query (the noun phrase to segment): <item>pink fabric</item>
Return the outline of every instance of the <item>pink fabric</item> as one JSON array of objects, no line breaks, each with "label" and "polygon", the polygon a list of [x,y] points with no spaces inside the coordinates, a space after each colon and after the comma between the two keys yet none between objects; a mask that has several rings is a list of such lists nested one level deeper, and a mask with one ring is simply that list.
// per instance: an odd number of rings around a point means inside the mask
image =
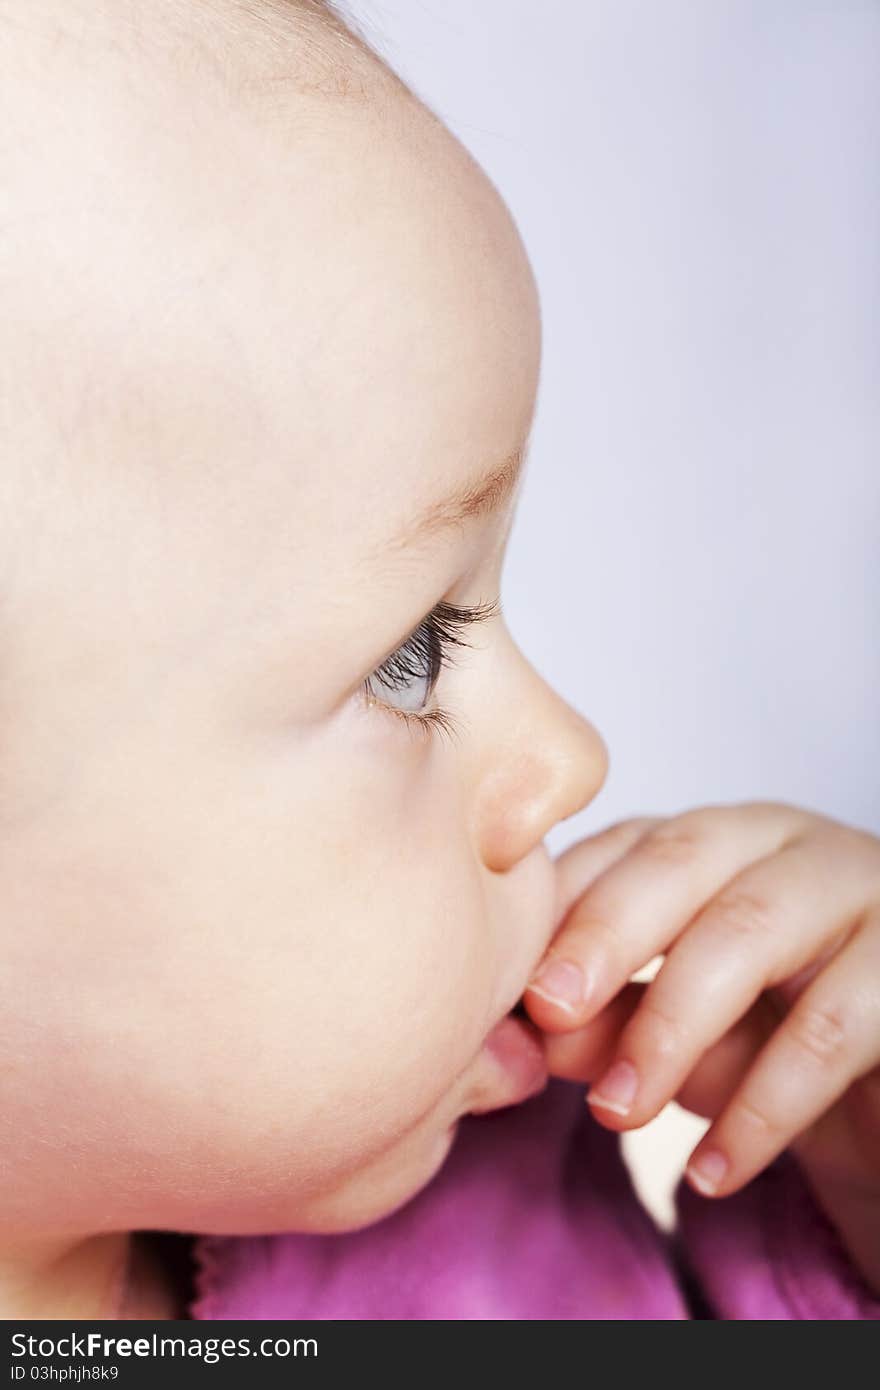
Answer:
[{"label": "pink fabric", "polygon": [[518,1107],[463,1120],[452,1153],[436,1178],[403,1208],[363,1231],[331,1236],[282,1233],[255,1237],[201,1237],[196,1240],[197,1294],[189,1313],[195,1319],[516,1320],[641,1319],[877,1319],[880,1305],[850,1262],[834,1231],[812,1199],[793,1160],[786,1154],[739,1193],[713,1202],[680,1183],[676,1196],[678,1223],[673,1238],[660,1231],[639,1202],[622,1158],[618,1137],[596,1124],[585,1105],[583,1086],[553,1080],[543,1094]]}]

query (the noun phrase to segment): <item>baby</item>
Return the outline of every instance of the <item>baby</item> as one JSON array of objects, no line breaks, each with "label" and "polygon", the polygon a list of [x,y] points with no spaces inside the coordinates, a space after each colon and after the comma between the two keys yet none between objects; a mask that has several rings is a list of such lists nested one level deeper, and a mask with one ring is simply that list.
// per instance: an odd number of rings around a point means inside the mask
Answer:
[{"label": "baby", "polygon": [[[535,280],[508,209],[466,151],[341,18],[318,0],[0,0],[2,123],[2,786],[0,884],[3,929],[0,1311],[4,1317],[235,1317],[306,1306],[311,1251],[367,1276],[374,1230],[407,1269],[407,1219],[480,1165],[487,1193],[522,1145],[587,1134],[600,1163],[621,1165],[612,1130],[645,1123],[671,1097],[716,1120],[695,1156],[690,1180],[704,1194],[744,1196],[771,1171],[805,1187],[854,1316],[875,1316],[880,1274],[880,841],[782,803],[723,807],[624,822],[550,860],[544,836],[596,796],[609,766],[601,735],[530,666],[507,629],[500,603],[502,567],[525,462],[539,374],[540,328]],[[193,1308],[149,1232],[200,1233],[200,1303]],[[243,1255],[268,1236],[283,1258],[261,1265],[276,1294],[235,1295]],[[668,959],[651,986],[627,983],[658,952]],[[481,1251],[474,1245],[449,1254],[479,1279]],[[702,1220],[726,1207],[689,1192]],[[516,1189],[526,1230],[535,1203]],[[343,1298],[317,1316],[352,1316]],[[445,1315],[428,1297],[411,1316]],[[583,1106],[583,1083],[608,1073]],[[589,1305],[549,1316],[595,1316]],[[614,1201],[636,1202],[621,1180]]]}]

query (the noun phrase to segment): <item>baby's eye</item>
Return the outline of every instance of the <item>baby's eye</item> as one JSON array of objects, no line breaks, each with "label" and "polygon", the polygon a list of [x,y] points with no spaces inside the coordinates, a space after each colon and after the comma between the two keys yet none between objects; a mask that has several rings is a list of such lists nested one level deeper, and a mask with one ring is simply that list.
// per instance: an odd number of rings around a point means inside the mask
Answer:
[{"label": "baby's eye", "polygon": [[406,713],[417,712],[427,702],[439,676],[443,660],[443,651],[440,639],[426,618],[416,631],[367,679],[365,686],[367,694]]},{"label": "baby's eye", "polygon": [[453,662],[452,647],[470,645],[461,634],[468,626],[497,614],[501,610],[498,601],[474,608],[461,608],[441,601],[406,640],[365,682],[364,691],[369,703],[381,704],[391,713],[429,733],[436,728],[452,734],[457,726],[448,712],[438,708],[428,711],[423,709],[434,689],[443,666]]}]

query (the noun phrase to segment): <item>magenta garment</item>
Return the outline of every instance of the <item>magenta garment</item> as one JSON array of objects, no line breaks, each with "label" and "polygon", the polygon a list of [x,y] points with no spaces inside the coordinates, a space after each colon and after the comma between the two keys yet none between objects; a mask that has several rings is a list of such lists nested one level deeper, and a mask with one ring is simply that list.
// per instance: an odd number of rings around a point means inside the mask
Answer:
[{"label": "magenta garment", "polygon": [[195,1319],[514,1320],[638,1319],[878,1319],[880,1306],[809,1193],[794,1159],[786,1153],[738,1194],[715,1200],[703,1198],[682,1181],[676,1192],[677,1228],[672,1238],[659,1230],[638,1199],[621,1155],[619,1137],[596,1124],[584,1102],[584,1086],[554,1079],[544,1093],[519,1106],[463,1120],[451,1154],[435,1179],[403,1208],[363,1231],[340,1235],[277,1234],[255,1237],[201,1237],[196,1240],[197,1294],[189,1313]]}]

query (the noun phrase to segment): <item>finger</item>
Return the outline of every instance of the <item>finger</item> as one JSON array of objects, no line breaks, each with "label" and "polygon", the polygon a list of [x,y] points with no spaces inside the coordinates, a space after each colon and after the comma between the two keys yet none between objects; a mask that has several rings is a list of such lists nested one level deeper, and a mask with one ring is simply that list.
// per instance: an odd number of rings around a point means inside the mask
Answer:
[{"label": "finger", "polygon": [[629,984],[593,1019],[577,1031],[553,1035],[545,1035],[544,1046],[548,1069],[551,1075],[588,1084],[605,1069],[612,1055],[622,1028],[637,1006],[646,986],[641,984]]},{"label": "finger", "polygon": [[529,1013],[542,1028],[575,1028],[599,1011],[642,965],[667,949],[697,910],[733,876],[755,860],[778,850],[808,824],[809,814],[779,803],[749,803],[743,806],[709,806],[659,822],[642,833],[629,850],[600,874],[570,911],[524,996]]},{"label": "finger", "polygon": [[[625,855],[647,830],[661,821],[660,817],[641,817],[618,822],[573,845],[554,860],[557,877],[556,908],[555,922],[562,923],[574,903],[597,877]],[[531,993],[524,994],[523,1003],[535,1023],[549,1034],[570,1028],[571,1023],[566,1005],[560,1009],[555,1007],[552,1000],[542,1006],[542,989],[531,986]],[[560,962],[559,967],[563,980],[568,970],[567,962]]]},{"label": "finger", "polygon": [[683,1108],[705,1118],[712,1119],[721,1112],[779,1022],[778,1014],[770,1007],[766,996],[762,996],[743,1018],[703,1055],[673,1099]]},{"label": "finger", "polygon": [[555,923],[561,923],[575,902],[596,878],[629,851],[645,832],[653,826],[661,823],[663,817],[638,817],[617,822],[592,835],[578,841],[560,854],[554,861],[557,887]]},{"label": "finger", "polygon": [[673,946],[621,1036],[614,1064],[590,1094],[590,1104],[610,1110],[629,1128],[648,1122],[675,1095],[707,1049],[727,1033],[765,990],[801,970],[822,952],[839,948],[855,929],[865,900],[858,876],[848,874],[845,859],[832,874],[826,862],[831,852],[820,836],[808,836],[749,866],[707,904]]},{"label": "finger", "polygon": [[[763,996],[726,1036],[706,1053],[674,1098],[684,1108],[707,1119],[719,1113],[779,1021],[779,1016]],[[577,1031],[545,1037],[545,1058],[551,1075],[588,1084],[605,1070],[613,1055],[621,1031],[637,1007],[647,985],[634,983],[626,986],[598,1015]]]},{"label": "finger", "polygon": [[740,1085],[692,1154],[686,1174],[694,1187],[706,1195],[725,1195],[738,1189],[771,1162],[791,1141],[828,1110],[854,1082],[880,1064],[880,913],[868,917],[847,943],[802,994],[757,1057]]}]

